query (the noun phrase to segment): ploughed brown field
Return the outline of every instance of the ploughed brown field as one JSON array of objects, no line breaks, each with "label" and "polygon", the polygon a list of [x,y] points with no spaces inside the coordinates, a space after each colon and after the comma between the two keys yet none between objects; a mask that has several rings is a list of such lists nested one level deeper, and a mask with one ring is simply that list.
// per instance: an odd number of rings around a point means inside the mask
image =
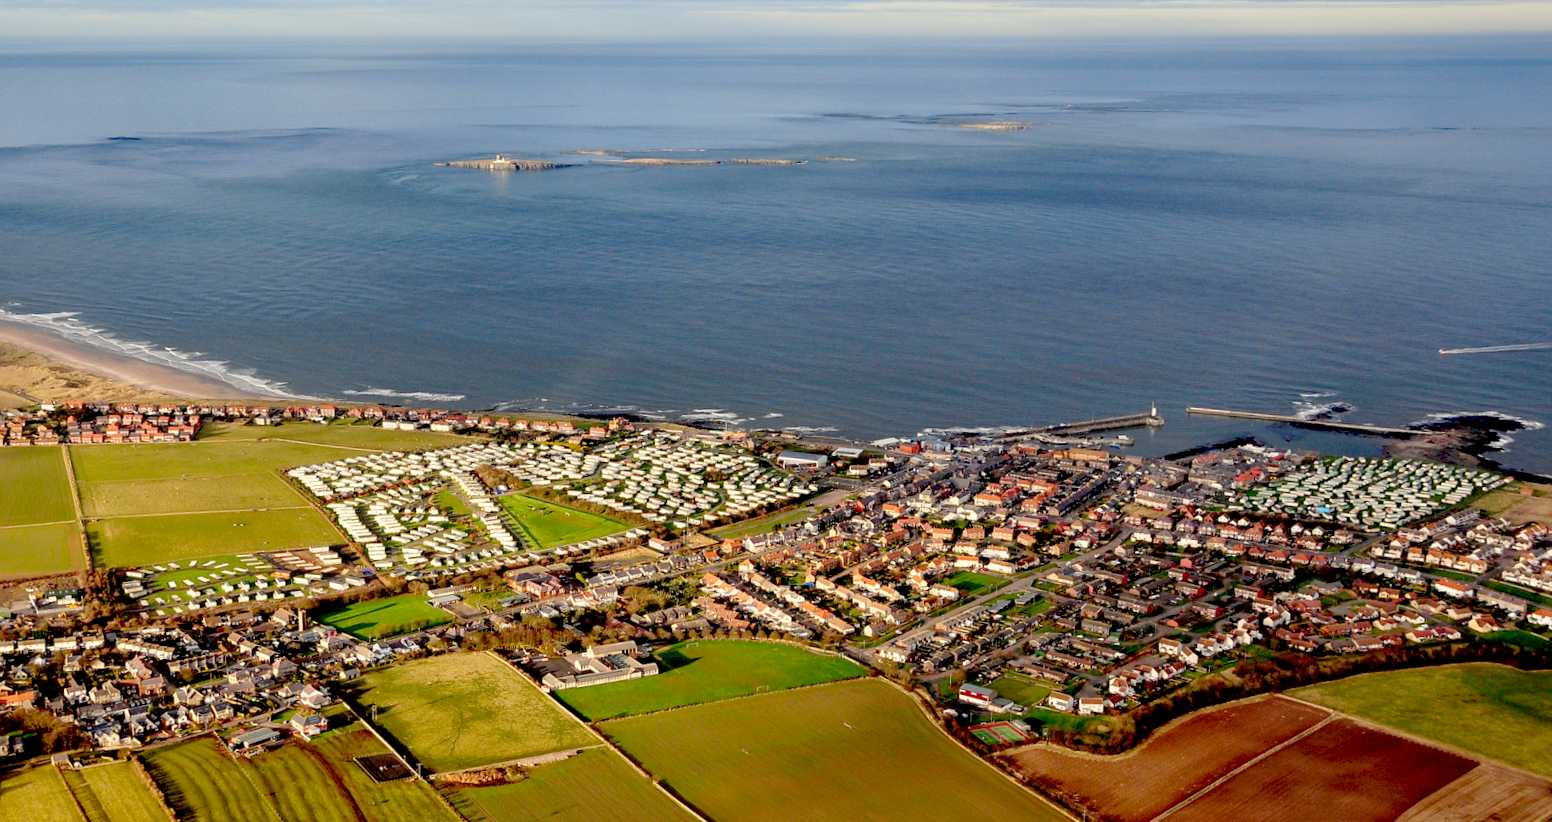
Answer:
[{"label": "ploughed brown field", "polygon": [[1412,806],[1477,766],[1476,761],[1343,719],[1336,719],[1240,772],[1172,814],[1174,822],[1215,822],[1228,819],[1254,819],[1264,822],[1363,822],[1367,820],[1394,820]]},{"label": "ploughed brown field", "polygon": [[1119,756],[1101,757],[1041,745],[1007,757],[1028,782],[1074,806],[1087,809],[1094,817],[1121,822],[1143,822],[1156,816],[1266,750],[1280,744],[1319,722],[1329,712],[1281,696],[1244,701],[1198,712],[1163,728],[1138,748]]},{"label": "ploughed brown field", "polygon": [[1552,782],[1531,775],[1495,765],[1483,764],[1412,807],[1400,818],[1399,822],[1429,822],[1433,820],[1493,820],[1497,822],[1542,822],[1552,818]]}]

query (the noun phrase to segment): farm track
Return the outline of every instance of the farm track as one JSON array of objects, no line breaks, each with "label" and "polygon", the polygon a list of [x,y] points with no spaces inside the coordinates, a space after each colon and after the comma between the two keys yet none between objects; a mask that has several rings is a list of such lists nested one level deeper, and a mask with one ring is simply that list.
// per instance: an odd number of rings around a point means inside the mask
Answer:
[{"label": "farm track", "polygon": [[60,447],[61,458],[64,464],[74,515],[82,557],[82,579],[86,579],[93,569],[92,553],[86,531],[79,484],[76,478],[68,446]]}]

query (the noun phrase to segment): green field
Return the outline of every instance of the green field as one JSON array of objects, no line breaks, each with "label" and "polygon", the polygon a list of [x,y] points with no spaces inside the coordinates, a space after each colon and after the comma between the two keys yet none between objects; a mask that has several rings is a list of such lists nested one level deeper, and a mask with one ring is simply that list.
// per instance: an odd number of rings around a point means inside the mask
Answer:
[{"label": "green field", "polygon": [[365,706],[377,708],[376,725],[405,747],[430,770],[449,771],[511,761],[545,753],[600,744],[596,738],[544,695],[534,685],[494,656],[480,653],[458,653],[427,658],[366,674],[356,698]]},{"label": "green field", "polygon": [[290,548],[338,544],[344,541],[318,510],[308,507],[302,508],[256,511],[216,512],[155,516],[119,517],[88,522],[87,529],[98,563],[110,567],[138,567],[162,562],[243,553],[273,551]]},{"label": "green field", "polygon": [[56,446],[0,448],[0,477],[4,477],[4,491],[0,495],[0,526],[23,525],[58,522],[75,519],[74,504],[61,448]]},{"label": "green field", "polygon": [[80,530],[75,522],[0,528],[0,576],[34,576],[80,570],[83,560],[80,544]]},{"label": "green field", "polygon": [[551,820],[555,822],[590,822],[594,820],[690,820],[691,816],[642,776],[615,752],[607,748],[595,748],[560,762],[537,766],[522,781],[495,787],[448,789],[445,794],[461,815],[473,822],[526,822],[530,820]]},{"label": "green field", "polygon": [[821,654],[786,644],[736,640],[704,640],[679,643],[658,653],[659,665],[668,669],[658,675],[635,680],[556,691],[555,696],[590,721],[652,712],[659,710],[856,677],[866,673],[862,667],[843,657]]},{"label": "green field", "polygon": [[120,761],[114,763],[89,767],[81,770],[63,772],[66,783],[91,822],[168,822],[167,815],[130,762]]},{"label": "green field", "polygon": [[350,822],[356,818],[356,805],[354,799],[324,761],[321,755],[305,742],[293,742],[258,755],[247,761],[234,763],[230,766],[242,770],[279,817],[284,820],[305,819],[320,822]]},{"label": "green field", "polygon": [[958,590],[968,596],[975,596],[1005,585],[1008,581],[1006,578],[969,571],[958,571],[941,580],[946,584]]},{"label": "green field", "polygon": [[544,549],[585,541],[614,534],[629,529],[629,525],[611,518],[523,494],[509,494],[500,498],[502,504],[523,531],[533,547]]},{"label": "green field", "polygon": [[1362,675],[1290,691],[1293,696],[1413,734],[1435,740],[1552,777],[1552,671],[1529,672],[1487,663],[1470,663]]},{"label": "green field", "polygon": [[7,772],[0,776],[0,819],[45,822],[85,822],[58,770],[50,766],[38,766],[26,770]]},{"label": "green field", "polygon": [[710,530],[706,534],[719,539],[740,539],[751,536],[758,536],[801,521],[814,513],[813,507],[803,506],[791,510],[779,512]]},{"label": "green field", "polygon": [[359,810],[371,822],[454,822],[455,817],[430,786],[418,779],[405,779],[380,783],[375,781],[353,760],[357,757],[391,753],[363,724],[356,722],[317,736],[310,745],[327,760],[324,764],[340,777]]},{"label": "green field", "polygon": [[423,594],[406,594],[398,596],[356,602],[325,613],[318,618],[323,622],[361,639],[374,640],[448,623],[452,618],[450,614],[431,605]]},{"label": "green field", "polygon": [[208,736],[171,746],[153,750],[143,754],[143,761],[171,806],[185,819],[214,822],[275,822],[279,818],[249,777],[223,750],[219,742]]},{"label": "green field", "polygon": [[1052,690],[1051,685],[1020,673],[1006,672],[988,685],[999,693],[999,695],[1012,700],[1028,708],[1039,707]]},{"label": "green field", "polygon": [[235,760],[223,753],[215,739],[205,737],[145,754],[147,766],[180,816],[200,820],[315,820],[319,822],[346,822],[363,819],[373,822],[452,822],[454,816],[426,783],[411,779],[378,784],[352,760],[356,757],[390,752],[362,724],[354,723],[322,734],[310,743],[293,741],[249,759]]},{"label": "green field", "polygon": [[[274,427],[227,423],[213,423],[203,427],[197,440],[202,443],[264,440],[275,441],[289,440],[367,450],[418,450],[464,444],[477,440],[472,437],[427,431],[410,431],[388,430],[363,422],[353,422],[341,420],[325,425],[313,423],[289,423]],[[349,455],[336,450],[334,460]]]},{"label": "green field", "polygon": [[100,481],[82,485],[83,514],[90,518],[101,518],[149,514],[172,514],[240,509],[299,508],[310,503],[275,473],[258,472],[211,477]]},{"label": "green field", "polygon": [[321,445],[240,440],[233,441],[95,446],[77,446],[69,449],[77,480],[84,488],[94,483],[133,480],[177,479],[228,477],[266,473],[306,464],[335,460],[350,456],[349,452]]},{"label": "green field", "polygon": [[952,741],[930,722],[910,697],[885,682],[869,679],[732,700],[604,723],[602,728],[639,762],[704,813],[720,822],[779,818],[814,820],[1058,820],[1066,817]]}]

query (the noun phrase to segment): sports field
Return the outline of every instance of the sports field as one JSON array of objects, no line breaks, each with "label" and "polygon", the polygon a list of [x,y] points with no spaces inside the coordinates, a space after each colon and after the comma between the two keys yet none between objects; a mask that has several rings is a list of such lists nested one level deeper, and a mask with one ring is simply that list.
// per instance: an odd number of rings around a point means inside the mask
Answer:
[{"label": "sports field", "polygon": [[82,485],[83,515],[93,518],[115,517],[127,515],[168,514],[214,511],[305,507],[307,503],[275,473],[254,472],[216,477],[100,481]]},{"label": "sports field", "polygon": [[1002,577],[968,571],[960,571],[946,577],[941,581],[968,596],[975,596],[989,591],[1006,584],[1008,580]]},{"label": "sports field", "polygon": [[398,596],[357,602],[326,613],[319,617],[321,621],[358,638],[372,640],[394,636],[398,634],[443,624],[451,620],[451,614],[429,604],[425,596],[418,594],[405,594]]},{"label": "sports field", "polygon": [[316,509],[306,508],[125,517],[89,521],[87,527],[99,563],[112,567],[137,567],[161,562],[239,553],[274,551],[289,548],[337,544],[344,541]]},{"label": "sports field", "polygon": [[655,677],[556,691],[555,696],[589,720],[598,720],[639,714],[671,708],[857,677],[866,672],[859,665],[843,657],[821,654],[787,644],[736,640],[706,640],[678,643],[656,654],[660,667],[668,669]]},{"label": "sports field", "polygon": [[283,820],[304,819],[320,822],[351,822],[356,819],[356,803],[338,775],[332,772],[320,753],[304,742],[292,742],[243,762],[235,762],[230,765],[243,771],[276,814]]},{"label": "sports field", "polygon": [[58,770],[50,766],[39,766],[20,771],[11,771],[0,774],[0,820],[47,820],[51,822],[86,822],[75,803]]},{"label": "sports field", "polygon": [[988,684],[1000,695],[1029,708],[1039,707],[1052,690],[1051,684],[1020,673],[1008,672]]},{"label": "sports field", "polygon": [[597,820],[688,820],[693,818],[612,750],[602,747],[588,750],[562,761],[542,765],[530,770],[526,779],[515,783],[492,787],[447,789],[445,795],[464,817],[475,822],[525,822],[529,820],[571,820],[578,822]]},{"label": "sports field", "polygon": [[484,653],[457,653],[427,658],[366,674],[358,699],[363,706],[376,706],[378,727],[409,750],[426,768],[439,772],[506,762],[550,752],[600,744],[597,739],[523,677],[500,660]]},{"label": "sports field", "polygon": [[502,504],[523,531],[532,546],[543,549],[585,541],[618,533],[629,529],[630,525],[611,518],[522,494],[509,494],[500,498]]},{"label": "sports field", "polygon": [[167,822],[167,815],[130,762],[121,761],[109,764],[92,766],[78,771],[63,771],[65,782],[92,822]]},{"label": "sports field", "polygon": [[59,446],[0,448],[0,476],[4,482],[0,495],[0,526],[23,525],[58,522],[75,519],[74,507],[62,452]]},{"label": "sports field", "polygon": [[909,697],[884,681],[865,679],[720,702],[604,723],[602,728],[645,767],[706,814],[720,822],[777,818],[816,820],[891,819],[900,820],[1066,819],[1052,806],[1017,785],[944,735]]},{"label": "sports field", "polygon": [[279,818],[254,784],[213,738],[205,736],[172,746],[152,750],[143,755],[143,761],[171,806],[178,812],[181,819],[217,822],[228,820],[235,822],[274,822]]},{"label": "sports field", "polygon": [[1552,775],[1552,671],[1524,671],[1488,663],[1470,663],[1362,675],[1291,691],[1293,696],[1396,729],[1441,742],[1547,776]]},{"label": "sports field", "polygon": [[0,528],[0,576],[32,576],[56,573],[67,573],[79,569],[83,561],[80,546],[80,530],[74,521],[63,523]]}]

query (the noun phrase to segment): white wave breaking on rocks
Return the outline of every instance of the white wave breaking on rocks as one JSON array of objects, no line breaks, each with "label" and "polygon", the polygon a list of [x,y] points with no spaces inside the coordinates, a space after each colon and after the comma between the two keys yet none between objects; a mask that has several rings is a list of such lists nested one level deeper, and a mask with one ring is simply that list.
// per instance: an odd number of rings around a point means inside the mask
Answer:
[{"label": "white wave breaking on rocks", "polygon": [[401,391],[393,389],[374,387],[369,387],[364,389],[354,390],[343,390],[342,394],[352,396],[366,396],[422,400],[426,402],[443,402],[447,403],[460,402],[466,398],[465,394],[422,391]]}]

